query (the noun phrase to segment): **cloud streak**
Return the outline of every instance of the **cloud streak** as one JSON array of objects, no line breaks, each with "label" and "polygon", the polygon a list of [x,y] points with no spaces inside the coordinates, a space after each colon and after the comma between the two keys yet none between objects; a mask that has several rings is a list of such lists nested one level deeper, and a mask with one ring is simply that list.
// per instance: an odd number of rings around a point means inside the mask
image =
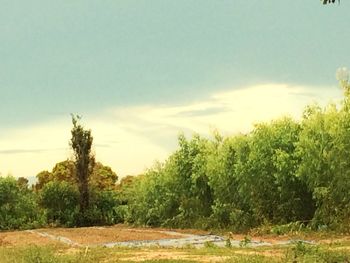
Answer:
[{"label": "cloud streak", "polygon": [[67,150],[64,148],[59,148],[55,149],[14,149],[0,150],[0,155],[3,154],[3,155],[14,154],[25,154],[29,153],[33,154],[36,153],[40,153],[56,151],[60,151]]}]

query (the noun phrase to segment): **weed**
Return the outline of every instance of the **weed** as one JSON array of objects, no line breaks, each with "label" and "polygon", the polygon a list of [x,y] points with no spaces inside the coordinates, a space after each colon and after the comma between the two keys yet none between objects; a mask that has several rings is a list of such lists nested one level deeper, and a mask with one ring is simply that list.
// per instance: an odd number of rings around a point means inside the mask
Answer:
[{"label": "weed", "polygon": [[240,241],[239,246],[243,248],[243,247],[247,247],[251,242],[251,238],[249,236],[245,236],[243,240]]},{"label": "weed", "polygon": [[207,241],[205,242],[204,243],[204,247],[207,248],[217,248],[217,246],[211,241]]},{"label": "weed", "polygon": [[305,225],[305,223],[298,221],[294,222],[282,225],[278,225],[271,227],[270,232],[270,233],[280,235],[288,234],[293,233],[305,232],[310,230],[310,228]]},{"label": "weed", "polygon": [[225,242],[225,247],[228,248],[232,248],[232,244],[230,238],[227,238]]}]

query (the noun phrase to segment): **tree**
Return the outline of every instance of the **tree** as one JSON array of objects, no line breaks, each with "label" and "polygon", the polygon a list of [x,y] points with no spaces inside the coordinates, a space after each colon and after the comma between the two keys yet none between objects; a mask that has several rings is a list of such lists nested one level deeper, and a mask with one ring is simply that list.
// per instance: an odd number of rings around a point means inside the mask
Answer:
[{"label": "tree", "polygon": [[36,175],[37,181],[37,182],[34,186],[35,191],[38,191],[42,189],[44,185],[53,180],[52,175],[53,174],[48,171],[44,170],[45,171],[42,171]]},{"label": "tree", "polygon": [[298,220],[306,220],[311,218],[313,214],[311,194],[307,192],[307,187],[296,175],[296,168],[298,167],[300,158],[295,154],[295,146],[298,141],[300,129],[300,125],[289,118],[283,118],[269,123],[257,124],[249,136],[249,154],[248,159],[238,163],[237,168],[237,174],[240,191],[245,194],[242,197],[249,205],[255,219],[254,223],[258,225],[265,222],[276,224],[283,224]]},{"label": "tree", "polygon": [[75,163],[76,173],[76,178],[80,195],[79,202],[79,211],[82,217],[82,224],[86,224],[86,212],[89,206],[89,188],[88,184],[89,178],[93,170],[95,163],[95,159],[91,151],[92,144],[93,138],[91,134],[91,130],[85,130],[83,126],[79,122],[82,117],[72,115],[73,128],[71,131],[72,136],[70,144],[74,152]]},{"label": "tree", "polygon": [[215,139],[211,144],[211,148],[208,159],[207,171],[209,179],[209,184],[213,191],[214,202],[212,206],[211,223],[214,227],[229,228],[236,231],[244,230],[252,225],[251,221],[253,220],[250,209],[249,204],[241,193],[238,178],[239,165],[247,162],[249,151],[249,141],[247,136],[243,135],[239,135],[225,138],[215,135]]},{"label": "tree", "polygon": [[115,188],[118,177],[116,173],[108,166],[106,166],[99,162],[96,162],[91,175],[90,178],[90,186],[91,186],[100,190],[110,190],[114,188]]},{"label": "tree", "polygon": [[20,189],[24,190],[28,190],[28,186],[29,188],[28,182],[29,182],[27,178],[23,177],[19,177],[17,180],[17,184],[20,188]]},{"label": "tree", "polygon": [[[75,184],[77,182],[76,177],[76,170],[75,163],[71,160],[68,159],[64,161],[59,162],[55,165],[51,172],[47,171],[43,171],[36,175],[38,180],[35,186],[35,190],[39,191],[48,183],[52,181],[63,181]],[[114,188],[118,177],[116,173],[108,166],[106,166],[99,162],[96,162],[93,169],[92,173],[89,178],[89,187],[97,188],[99,190],[108,190]]]},{"label": "tree", "polygon": [[[335,3],[335,0],[320,0],[322,1],[324,5],[331,3]],[[338,0],[338,3],[340,3],[340,0]]]}]

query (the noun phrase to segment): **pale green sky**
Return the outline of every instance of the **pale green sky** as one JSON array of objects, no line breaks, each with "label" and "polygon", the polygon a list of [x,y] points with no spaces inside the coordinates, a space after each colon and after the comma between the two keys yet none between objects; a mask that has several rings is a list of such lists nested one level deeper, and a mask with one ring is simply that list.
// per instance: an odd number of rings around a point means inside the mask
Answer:
[{"label": "pale green sky", "polygon": [[[247,129],[248,123],[240,124],[242,119],[253,121],[283,114],[296,115],[301,112],[303,106],[313,100],[326,101],[340,97],[334,75],[337,67],[350,65],[349,48],[350,2],[344,1],[339,5],[324,6],[317,0],[282,1],[240,0],[115,0],[93,1],[86,0],[64,1],[32,1],[0,0],[0,161],[0,171],[4,174],[11,172],[16,176],[33,176],[41,169],[48,169],[56,162],[69,156],[68,146],[70,123],[70,112],[82,114],[86,123],[97,135],[96,154],[121,174],[137,172],[150,165],[155,158],[164,158],[176,143],[176,135],[179,131],[207,133],[213,126],[220,128],[229,133]],[[260,116],[261,109],[255,107],[258,103],[248,109],[236,108],[229,104],[240,105],[241,101],[255,101],[260,91],[267,96],[264,100],[273,102],[276,96],[284,96],[286,107],[277,106]],[[182,113],[181,118],[167,115],[155,116],[154,112],[170,110],[176,115]],[[128,155],[119,153],[124,147],[135,150]],[[215,99],[219,94],[229,94],[229,100]],[[130,147],[131,140],[138,141],[138,146]],[[50,131],[56,136],[47,137],[46,131]]]}]

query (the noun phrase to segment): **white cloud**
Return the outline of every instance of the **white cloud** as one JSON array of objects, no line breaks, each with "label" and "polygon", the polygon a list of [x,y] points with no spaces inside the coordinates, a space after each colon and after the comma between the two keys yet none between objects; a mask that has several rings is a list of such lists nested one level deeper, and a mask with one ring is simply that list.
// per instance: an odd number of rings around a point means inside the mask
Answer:
[{"label": "white cloud", "polygon": [[[154,106],[150,105],[108,109],[93,116],[85,116],[83,120],[85,126],[92,129],[97,159],[110,166],[120,175],[141,173],[145,168],[151,166],[153,161],[157,159],[164,160],[176,146],[178,132],[208,134],[213,127],[226,134],[249,131],[255,122],[266,121],[286,114],[296,117],[300,116],[304,106],[316,100],[322,104],[341,98],[341,90],[334,87],[322,88],[284,85],[285,84],[266,84],[235,90],[228,90],[216,93],[204,100],[187,104]],[[6,134],[0,138],[0,171],[4,174],[9,172],[16,176],[34,176],[40,171],[46,169],[50,170],[54,164],[71,156],[69,148],[70,131],[71,127],[69,116],[65,118],[56,120],[31,127],[22,127],[12,130],[10,134]]]}]

